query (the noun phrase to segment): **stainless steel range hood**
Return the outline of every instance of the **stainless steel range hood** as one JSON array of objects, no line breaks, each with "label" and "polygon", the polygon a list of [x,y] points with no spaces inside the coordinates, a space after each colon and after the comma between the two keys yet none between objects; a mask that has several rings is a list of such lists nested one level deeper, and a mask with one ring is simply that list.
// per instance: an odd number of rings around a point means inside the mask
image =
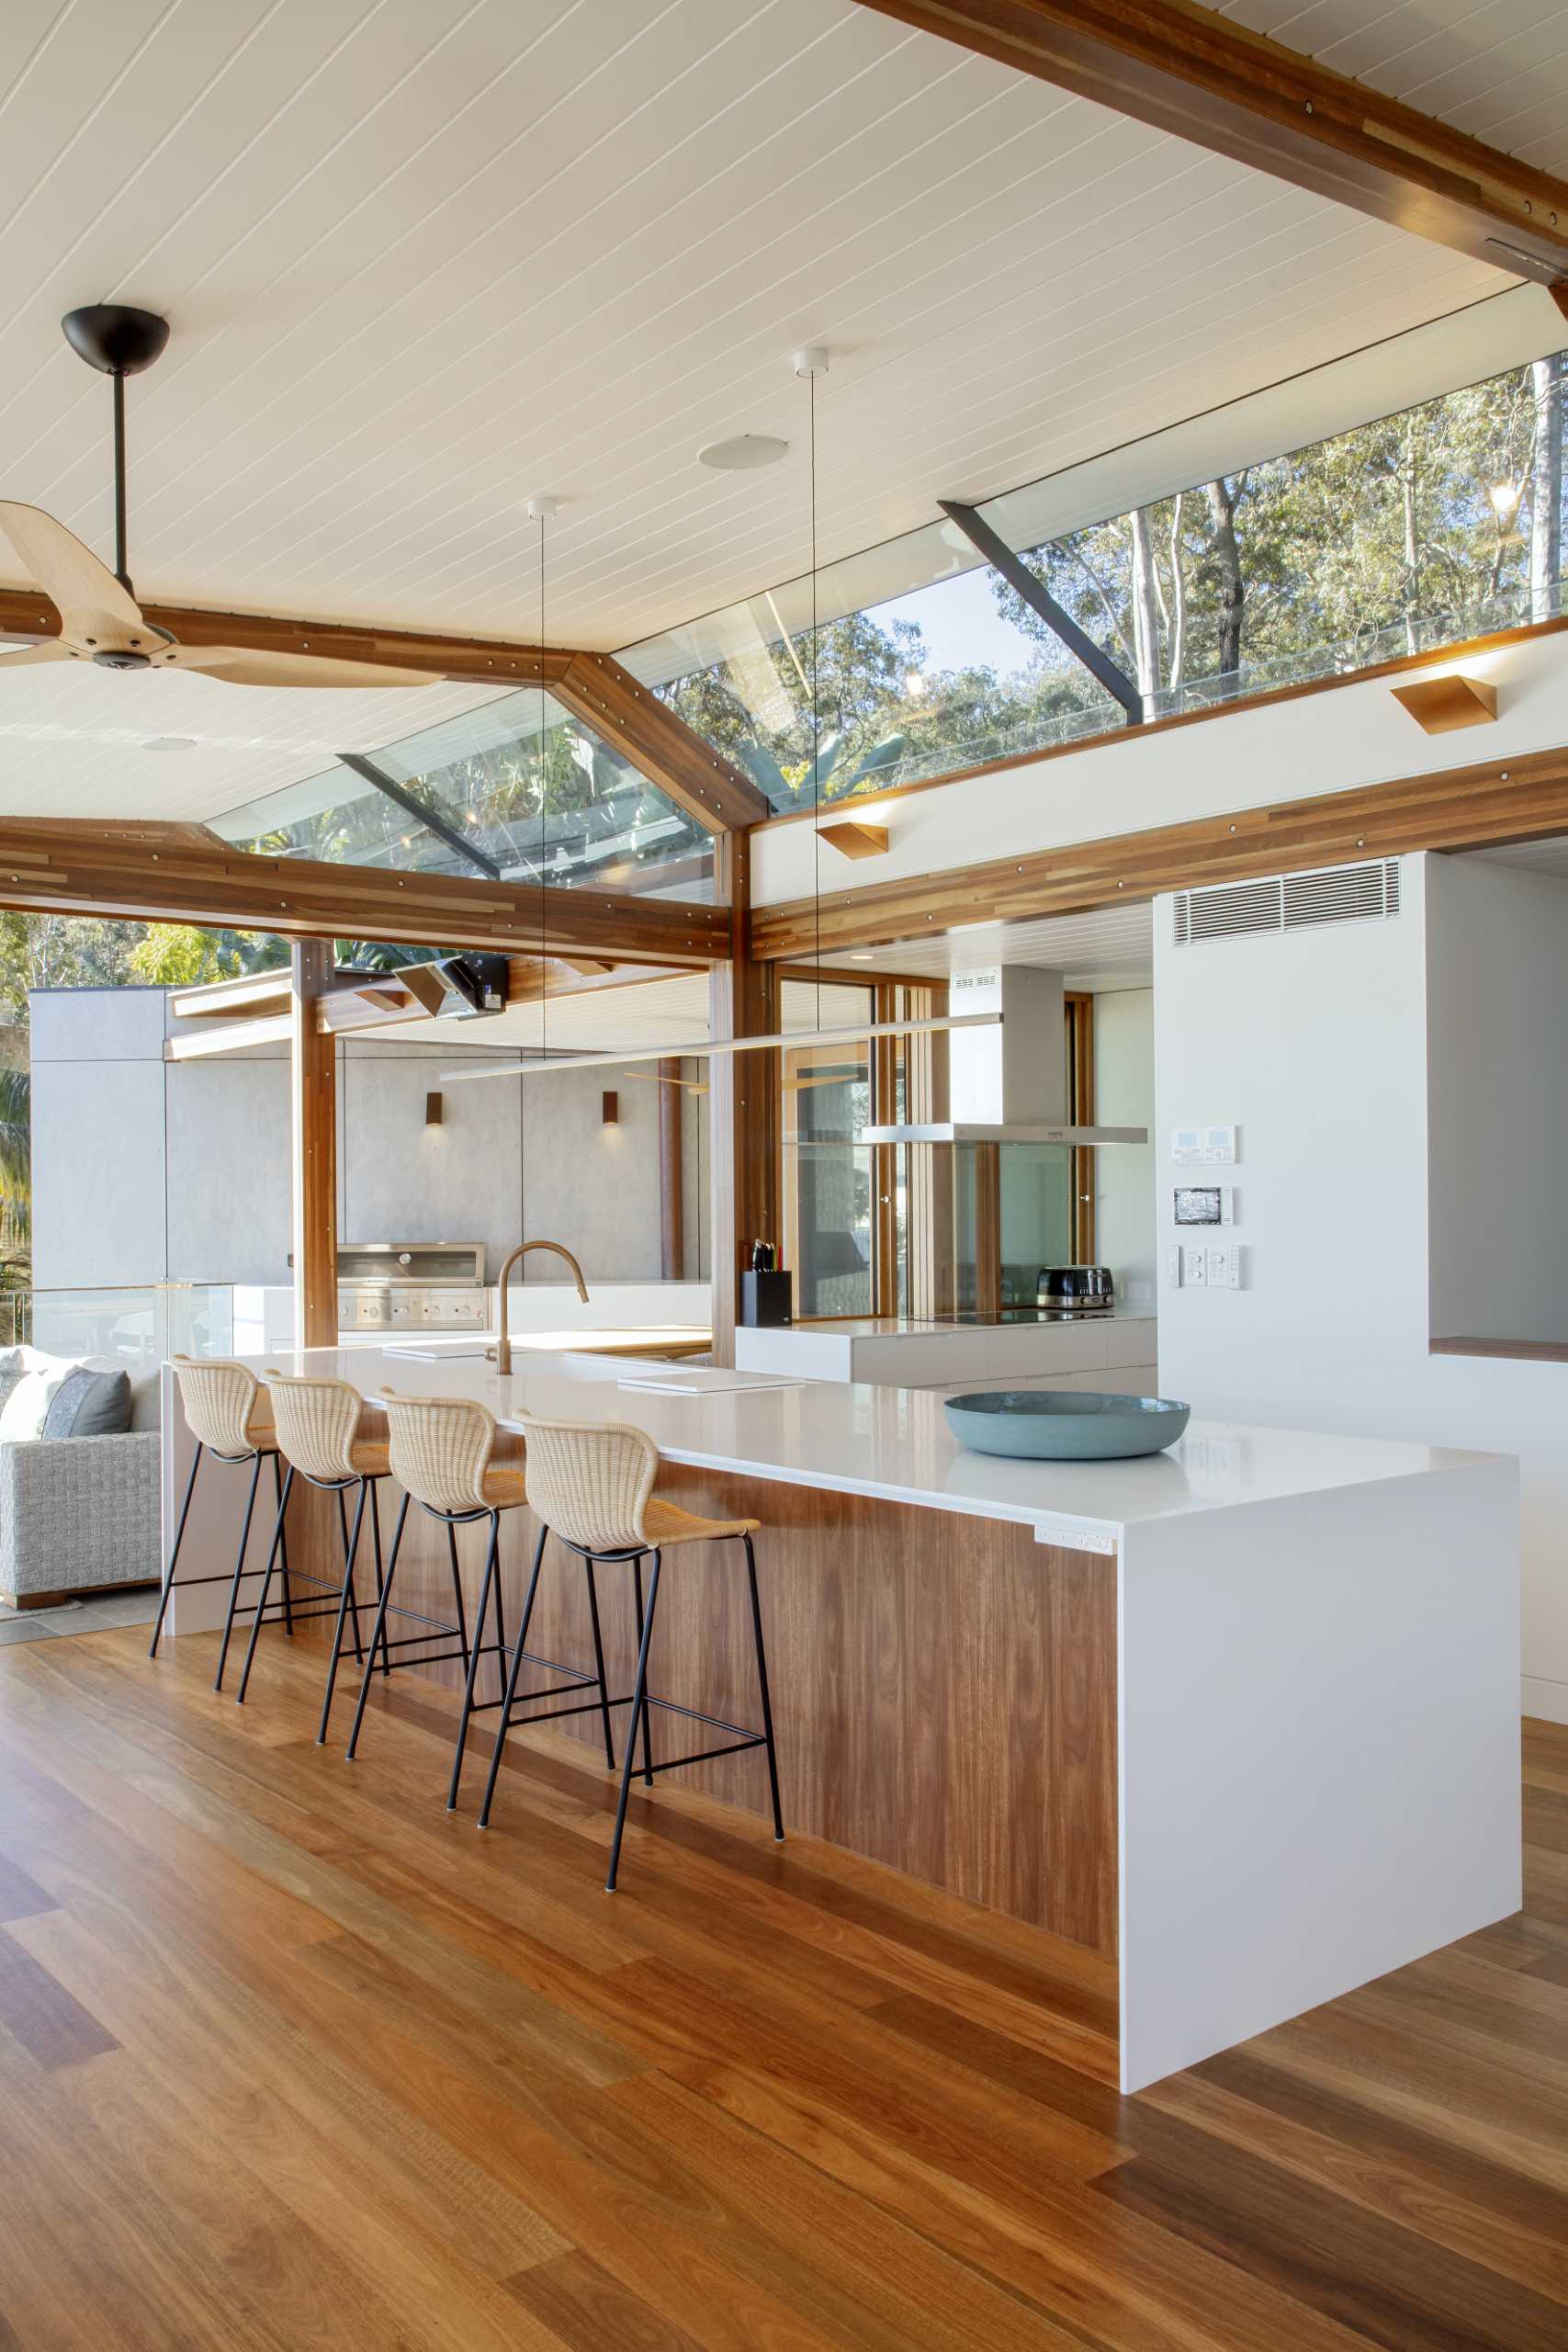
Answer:
[{"label": "stainless steel range hood", "polygon": [[866,1143],[1131,1145],[1147,1143],[1146,1128],[1074,1125],[1068,1118],[1063,978],[1060,973],[1026,967],[994,967],[953,976],[949,1006],[953,1013],[1000,1013],[1000,1026],[949,1032],[951,1117],[943,1122],[869,1126],[862,1136]]}]

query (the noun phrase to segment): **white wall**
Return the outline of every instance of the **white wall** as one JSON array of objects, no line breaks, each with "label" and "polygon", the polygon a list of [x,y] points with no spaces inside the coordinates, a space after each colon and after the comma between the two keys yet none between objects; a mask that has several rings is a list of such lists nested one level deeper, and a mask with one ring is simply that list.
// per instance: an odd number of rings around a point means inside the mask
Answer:
[{"label": "white wall", "polygon": [[36,991],[30,998],[33,1271],[39,1286],[106,1287],[158,1282],[166,1272],[164,1091],[162,1056],[164,1019],[163,990]]},{"label": "white wall", "polygon": [[[1112,1270],[1120,1297],[1128,1306],[1152,1306],[1156,1277],[1156,1245],[1155,1159],[1152,1142],[1145,1146],[1104,1147],[1096,1151],[1096,1255]],[[1151,989],[1099,992],[1094,1001],[1095,1072],[1096,1124],[1155,1128],[1154,996]]]},{"label": "white wall", "polygon": [[[1438,1356],[1428,1353],[1427,869],[1442,860],[1404,859],[1399,917],[1299,933],[1174,946],[1169,899],[1156,905],[1156,1148],[1159,1186],[1159,1316],[1161,1389],[1190,1399],[1202,1415],[1249,1422],[1401,1437],[1521,1455],[1524,1495],[1523,1695],[1526,1712],[1568,1722],[1568,1365]],[[1176,1289],[1168,1282],[1170,1127],[1196,1121],[1239,1125],[1236,1240],[1246,1250],[1248,1285],[1240,1292]],[[1445,875],[1433,887],[1438,971],[1453,944],[1444,932]]]},{"label": "white wall", "polygon": [[1430,1140],[1431,1328],[1434,1335],[1568,1340],[1568,880],[1468,858],[1432,858],[1427,870],[1428,1069]]}]

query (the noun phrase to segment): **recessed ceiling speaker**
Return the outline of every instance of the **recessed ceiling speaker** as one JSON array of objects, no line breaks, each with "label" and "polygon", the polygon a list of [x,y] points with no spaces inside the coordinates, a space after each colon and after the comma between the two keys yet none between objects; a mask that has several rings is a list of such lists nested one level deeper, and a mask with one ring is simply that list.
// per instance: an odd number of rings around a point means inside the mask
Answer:
[{"label": "recessed ceiling speaker", "polygon": [[745,434],[709,445],[698,453],[699,462],[715,469],[728,470],[753,470],[773,464],[786,456],[789,446],[787,441],[770,435]]}]

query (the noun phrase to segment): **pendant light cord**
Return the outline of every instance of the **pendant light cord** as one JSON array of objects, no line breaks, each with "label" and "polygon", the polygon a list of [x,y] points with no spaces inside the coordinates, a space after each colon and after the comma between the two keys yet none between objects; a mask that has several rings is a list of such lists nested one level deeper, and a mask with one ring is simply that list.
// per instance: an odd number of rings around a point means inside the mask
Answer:
[{"label": "pendant light cord", "polygon": [[818,583],[818,510],[816,409],[816,369],[808,376],[810,546],[811,663],[814,908],[815,1020],[817,1028],[821,1028],[821,913],[819,810],[821,782],[820,763],[819,662]]},{"label": "pendant light cord", "polygon": [[539,874],[540,901],[540,1054],[542,1059],[547,1049],[547,973],[546,957],[547,933],[547,696],[544,657],[546,639],[546,514],[539,514],[538,583],[540,674],[539,685],[540,836]]}]

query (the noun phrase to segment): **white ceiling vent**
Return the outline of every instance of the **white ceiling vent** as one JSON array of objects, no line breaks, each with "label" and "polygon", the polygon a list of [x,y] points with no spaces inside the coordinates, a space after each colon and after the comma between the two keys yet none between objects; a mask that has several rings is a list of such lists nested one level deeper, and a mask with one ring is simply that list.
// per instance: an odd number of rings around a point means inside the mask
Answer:
[{"label": "white ceiling vent", "polygon": [[1389,859],[1197,889],[1177,894],[1174,900],[1174,937],[1177,944],[1258,933],[1276,933],[1344,922],[1390,919],[1399,913],[1399,861]]}]

